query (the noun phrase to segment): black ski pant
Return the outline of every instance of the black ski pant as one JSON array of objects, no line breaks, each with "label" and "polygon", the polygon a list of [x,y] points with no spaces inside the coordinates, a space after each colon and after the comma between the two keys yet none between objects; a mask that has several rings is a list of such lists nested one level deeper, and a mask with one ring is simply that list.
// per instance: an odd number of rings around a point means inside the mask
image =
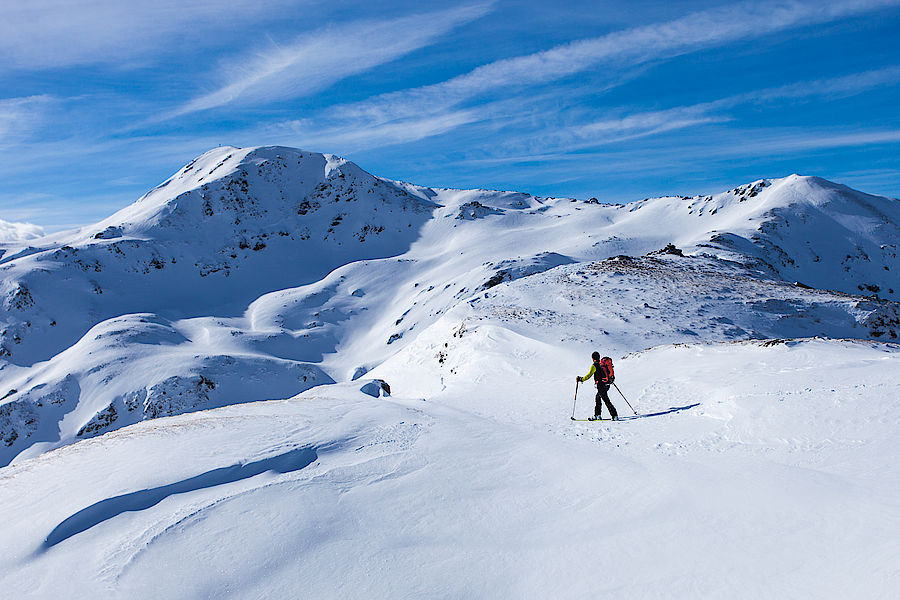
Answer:
[{"label": "black ski pant", "polygon": [[595,402],[595,416],[600,416],[603,402],[605,404],[612,418],[617,418],[617,412],[610,400],[608,394],[610,387],[608,384],[600,383],[597,386],[598,391],[597,392]]}]

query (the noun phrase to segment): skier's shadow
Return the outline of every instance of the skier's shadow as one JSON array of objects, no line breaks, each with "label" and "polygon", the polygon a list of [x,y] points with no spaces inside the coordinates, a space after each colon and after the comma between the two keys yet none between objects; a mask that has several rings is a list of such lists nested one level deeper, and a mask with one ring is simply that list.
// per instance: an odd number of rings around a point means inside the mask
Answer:
[{"label": "skier's shadow", "polygon": [[672,407],[666,410],[652,413],[620,417],[620,420],[630,420],[642,418],[654,417],[661,416],[691,409],[700,405],[700,402],[680,407]]},{"label": "skier's shadow", "polygon": [[268,471],[279,473],[287,473],[305,468],[318,459],[317,451],[310,447],[301,447],[276,456],[245,464],[237,464],[212,470],[207,472],[175,483],[147,489],[105,499],[83,509],[67,518],[54,528],[42,543],[41,551],[45,551],[65,540],[125,512],[145,510],[173,495],[209,488],[250,478]]}]

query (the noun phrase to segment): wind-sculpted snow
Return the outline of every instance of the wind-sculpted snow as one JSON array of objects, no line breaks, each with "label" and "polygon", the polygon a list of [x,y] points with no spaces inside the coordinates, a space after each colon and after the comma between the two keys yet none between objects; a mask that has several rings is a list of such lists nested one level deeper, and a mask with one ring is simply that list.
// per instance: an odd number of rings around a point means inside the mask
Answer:
[{"label": "wind-sculpted snow", "polygon": [[48,549],[74,536],[126,512],[146,510],[158,504],[172,495],[183,494],[217,486],[222,486],[254,477],[268,471],[285,474],[302,469],[317,461],[318,455],[314,448],[298,448],[277,456],[259,460],[249,463],[217,468],[181,481],[105,499],[81,510],[64,520],[50,532],[43,544],[44,549]]},{"label": "wind-sculpted snow", "polygon": [[[894,565],[899,543],[890,525],[897,520],[898,382],[900,345],[876,342],[815,339],[667,345],[616,359],[617,382],[641,416],[619,422],[572,423],[569,414],[590,414],[593,394],[582,388],[573,407],[573,376],[587,361],[562,347],[526,340],[485,327],[461,332],[462,338],[494,336],[510,360],[495,361],[502,353],[474,356],[490,364],[474,379],[464,379],[427,398],[401,392],[376,399],[359,391],[359,383],[324,386],[289,400],[246,404],[141,423],[0,470],[0,506],[9,517],[0,532],[0,588],[13,597],[201,598],[305,596],[319,598],[422,597],[558,598],[761,597],[890,597],[900,582]],[[615,398],[622,416],[633,415],[619,396]]]},{"label": "wind-sculpted snow", "polygon": [[316,365],[257,353],[243,346],[239,330],[229,327],[227,323],[211,319],[197,319],[172,323],[156,315],[140,314],[108,320],[91,329],[77,344],[50,360],[27,370],[14,371],[7,380],[12,387],[0,409],[0,460],[6,464],[19,453],[24,458],[75,440],[84,439],[143,420],[250,401],[285,397],[333,380]]},{"label": "wind-sculpted snow", "polygon": [[[465,361],[479,361],[474,349],[456,367],[451,333],[463,323],[483,337],[517,335],[581,347],[599,345],[619,354],[663,343],[802,336],[860,337],[893,341],[900,331],[894,278],[899,269],[898,201],[864,194],[819,179],[793,176],[780,180],[763,180],[712,196],[658,198],[622,205],[536,197],[514,192],[434,189],[380,179],[337,157],[278,147],[243,149],[226,147],[207,152],[130,206],[96,225],[7,247],[0,266],[0,465],[147,419],[242,402],[290,396],[320,384],[355,379],[414,354],[417,368],[427,368],[427,390],[446,385]],[[415,379],[410,372],[395,372],[384,380]]]},{"label": "wind-sculpted snow", "polygon": [[41,237],[43,233],[42,227],[27,223],[8,222],[0,219],[0,259],[5,252],[5,246],[19,244]]}]

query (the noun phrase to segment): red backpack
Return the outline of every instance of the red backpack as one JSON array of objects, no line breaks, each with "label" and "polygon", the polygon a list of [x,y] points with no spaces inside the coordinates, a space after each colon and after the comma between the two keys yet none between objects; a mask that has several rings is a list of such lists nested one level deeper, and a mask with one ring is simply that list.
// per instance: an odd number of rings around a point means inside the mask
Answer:
[{"label": "red backpack", "polygon": [[597,383],[603,383],[608,385],[613,383],[615,378],[614,373],[614,369],[612,359],[609,357],[602,357],[599,363],[599,367],[595,371],[594,378]]}]

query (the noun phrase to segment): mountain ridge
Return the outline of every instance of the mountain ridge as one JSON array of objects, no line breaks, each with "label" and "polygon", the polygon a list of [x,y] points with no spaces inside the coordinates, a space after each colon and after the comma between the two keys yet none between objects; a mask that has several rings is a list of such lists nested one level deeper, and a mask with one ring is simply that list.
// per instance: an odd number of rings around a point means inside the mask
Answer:
[{"label": "mountain ridge", "polygon": [[[577,313],[567,304],[544,312],[514,292],[536,281],[589,308],[574,327],[582,331],[607,302],[620,325],[568,340],[576,345],[605,344],[625,353],[680,339],[713,341],[795,333],[891,340],[900,329],[891,277],[900,267],[895,250],[900,236],[900,201],[865,194],[821,179],[798,176],[753,182],[715,195],[660,198],[616,205],[499,191],[438,189],[381,179],[338,157],[276,146],[240,149],[218,148],[200,156],[132,205],[93,226],[36,240],[29,249],[0,259],[4,313],[0,341],[0,424],[1,463],[153,417],[248,401],[290,396],[320,384],[378,375],[388,360],[422,347],[429,376],[443,379],[439,348],[463,322],[515,327],[503,311],[479,309],[506,296],[514,314],[530,314],[539,321]],[[677,285],[710,290],[694,302],[702,311],[658,297],[659,289],[675,297],[684,293]],[[558,276],[563,272],[579,283],[571,290]],[[722,280],[734,284],[732,292],[716,291]],[[881,300],[851,295],[862,292],[889,297]],[[705,318],[726,318],[710,327],[701,326]],[[757,305],[740,301],[741,294],[758,298]],[[650,327],[633,325],[636,314]],[[665,319],[686,323],[673,328]],[[665,334],[644,336],[652,328]]]}]

